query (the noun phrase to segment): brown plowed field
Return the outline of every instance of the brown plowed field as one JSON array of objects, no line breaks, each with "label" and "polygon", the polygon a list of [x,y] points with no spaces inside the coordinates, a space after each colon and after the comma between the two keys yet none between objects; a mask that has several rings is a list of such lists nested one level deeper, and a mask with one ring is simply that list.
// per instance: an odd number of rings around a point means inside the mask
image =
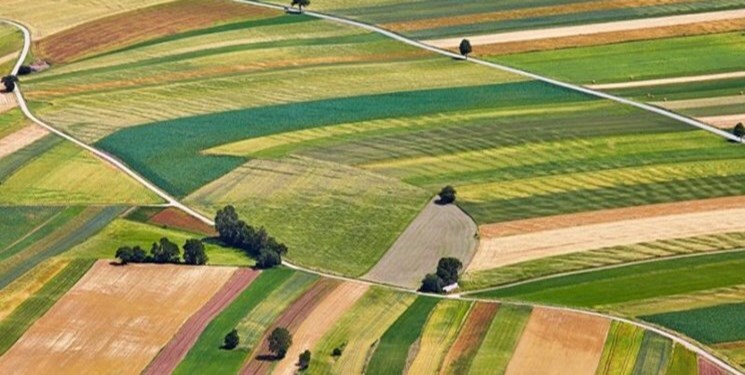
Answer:
[{"label": "brown plowed field", "polygon": [[217,234],[215,228],[174,207],[169,207],[154,215],[148,222],[155,225],[178,229],[209,236],[213,236]]},{"label": "brown plowed field", "polygon": [[260,272],[245,267],[236,272],[226,284],[198,311],[186,322],[147,368],[144,374],[152,375],[172,373],[190,349],[198,339],[200,335],[210,322],[224,309],[258,276]]},{"label": "brown plowed field", "polygon": [[137,42],[210,26],[231,21],[271,14],[279,14],[279,12],[259,7],[249,7],[232,1],[222,0],[182,0],[148,7],[86,23],[50,36],[39,41],[35,47],[37,56],[54,63],[70,62],[79,58]]},{"label": "brown plowed field", "polygon": [[539,308],[535,308],[531,315],[521,338],[507,368],[506,375],[525,374],[559,375],[563,374],[584,375],[594,375],[599,364],[607,334],[610,326],[610,320],[585,314]]},{"label": "brown plowed field", "polygon": [[460,373],[452,368],[454,364],[473,357],[478,350],[489,328],[492,321],[498,310],[499,304],[493,303],[477,302],[472,308],[465,323],[445,358],[442,367],[441,374]]},{"label": "brown plowed field", "polygon": [[39,126],[31,125],[33,126],[26,126],[15,132],[6,136],[6,137],[0,139],[0,158],[11,154],[40,139],[48,134],[47,130]]},{"label": "brown plowed field", "polygon": [[0,374],[139,374],[168,342],[188,318],[214,296],[232,276],[236,269],[229,267],[195,267],[179,265],[137,265],[115,266],[104,260],[96,262],[86,275],[19,339],[0,360]]},{"label": "brown plowed field", "polygon": [[293,374],[297,369],[296,363],[299,355],[307,349],[312,350],[325,333],[329,329],[341,318],[343,314],[357,302],[368,289],[370,285],[361,283],[349,282],[345,282],[323,299],[320,303],[301,324],[293,334],[293,344],[290,348],[285,358],[277,364],[273,371],[276,374]]},{"label": "brown plowed field", "polygon": [[277,327],[283,327],[289,330],[293,335],[297,332],[298,328],[325,297],[334,291],[341,283],[340,281],[327,278],[323,278],[316,283],[313,287],[295,301],[283,313],[267,330],[261,340],[257,348],[253,353],[239,373],[243,375],[255,375],[266,374],[271,370],[273,363],[267,340],[268,335]]}]

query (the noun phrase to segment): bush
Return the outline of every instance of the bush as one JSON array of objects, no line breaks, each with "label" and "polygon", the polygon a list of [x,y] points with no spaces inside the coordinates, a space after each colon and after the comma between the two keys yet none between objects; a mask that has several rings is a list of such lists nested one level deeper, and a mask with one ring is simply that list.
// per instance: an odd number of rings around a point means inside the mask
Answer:
[{"label": "bush", "polygon": [[236,329],[233,329],[226,335],[224,339],[224,343],[222,348],[229,350],[231,350],[235,348],[239,345],[240,339],[238,333]]},{"label": "bush", "polygon": [[18,73],[18,75],[27,75],[33,72],[33,71],[30,66],[24,65],[23,65],[19,68]]},{"label": "bush", "polygon": [[292,343],[292,339],[291,335],[287,329],[282,327],[276,327],[272,332],[268,338],[269,346],[270,351],[275,354],[276,358],[280,359],[284,358],[288,350]]},{"label": "bush", "polygon": [[333,349],[332,354],[333,357],[340,357],[343,353],[344,350],[346,346],[346,341],[339,346]]},{"label": "bush", "polygon": [[733,134],[738,137],[741,138],[745,137],[745,127],[742,123],[738,123],[734,128],[733,130]]},{"label": "bush", "polygon": [[303,351],[299,356],[298,363],[300,370],[306,370],[308,367],[310,363],[311,359],[311,352],[308,350]]},{"label": "bush", "polygon": [[467,39],[463,39],[460,44],[459,48],[461,55],[465,56],[467,57],[472,51],[472,47],[470,41]]},{"label": "bush", "polygon": [[446,186],[438,193],[439,197],[438,201],[436,203],[444,205],[453,203],[456,199],[456,191],[452,186],[448,185],[449,186]]}]

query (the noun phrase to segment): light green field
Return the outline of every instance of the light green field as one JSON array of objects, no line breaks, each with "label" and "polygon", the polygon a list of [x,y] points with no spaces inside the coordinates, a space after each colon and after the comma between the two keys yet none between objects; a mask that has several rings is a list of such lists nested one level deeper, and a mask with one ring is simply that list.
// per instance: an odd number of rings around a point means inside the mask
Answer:
[{"label": "light green field", "polygon": [[719,288],[709,289],[693,293],[678,294],[669,296],[631,301],[621,304],[609,306],[598,306],[597,308],[603,310],[610,310],[617,314],[632,316],[652,315],[662,313],[710,307],[722,304],[735,303],[745,300],[745,284],[735,285],[735,286]]},{"label": "light green field", "polygon": [[637,326],[616,321],[613,321],[611,325],[605,344],[602,356],[597,370],[595,375],[630,375],[634,374],[634,369],[644,336],[645,331],[641,328]]},{"label": "light green field", "polygon": [[408,374],[434,374],[439,372],[450,347],[455,340],[466,317],[472,305],[472,302],[443,300],[433,309],[419,339],[418,346],[418,350],[407,370]]},{"label": "light green field", "polygon": [[1,139],[19,130],[28,124],[23,114],[19,109],[15,108],[4,112],[0,116],[0,139]]},{"label": "light green field", "polygon": [[159,203],[159,198],[134,180],[80,148],[68,142],[63,142],[19,169],[0,184],[0,204],[11,205],[49,205],[120,204],[144,204]]},{"label": "light green field", "polygon": [[23,36],[20,30],[12,26],[2,23],[0,26],[0,75],[4,76],[4,75],[9,74],[16,62],[16,54],[21,51],[23,44]]},{"label": "light green field", "polygon": [[[190,233],[123,219],[117,219],[107,226],[101,231],[78,246],[63,254],[63,257],[80,258],[113,259],[117,249],[122,246],[133,246],[138,245],[148,252],[151,244],[156,242],[161,238],[165,237],[181,246],[190,238],[198,238],[198,236]],[[238,250],[224,247],[205,242],[205,249],[208,256],[210,265],[224,265],[253,266],[256,262]]]},{"label": "light green field", "polygon": [[690,351],[683,346],[676,343],[673,348],[672,359],[668,368],[666,374],[671,375],[696,375],[699,373],[698,368],[697,358],[696,354]]},{"label": "light green field", "polygon": [[287,258],[309,267],[358,277],[372,267],[430,198],[428,193],[395,180],[345,166],[303,158],[289,158],[280,160],[253,160],[188,197],[187,203],[211,213],[227,204],[235,205],[239,213],[253,225],[266,227],[269,233],[289,246]]},{"label": "light green field", "polygon": [[468,373],[482,375],[504,373],[507,367],[530,316],[532,310],[531,307],[514,305],[502,304],[491,323],[482,343],[474,357]]},{"label": "light green field", "polygon": [[722,250],[731,250],[745,247],[745,233],[736,232],[710,235],[689,237],[593,250],[570,254],[543,258],[488,270],[465,273],[460,284],[463,289],[470,290],[512,283],[523,280],[561,273],[601,267],[665,257]]},{"label": "light green field", "polygon": [[634,374],[664,375],[671,360],[672,341],[669,339],[652,332],[648,331],[644,333],[634,369]]},{"label": "light green field", "polygon": [[4,251],[25,236],[60,212],[61,208],[57,207],[0,207],[0,254],[4,253]]},{"label": "light green field", "polygon": [[[323,337],[313,350],[311,367],[316,374],[353,374],[362,373],[374,346],[387,329],[413,302],[416,297],[412,294],[395,292],[385,288],[372,287]],[[337,358],[331,356],[333,349],[344,345],[344,350],[341,356]]]}]

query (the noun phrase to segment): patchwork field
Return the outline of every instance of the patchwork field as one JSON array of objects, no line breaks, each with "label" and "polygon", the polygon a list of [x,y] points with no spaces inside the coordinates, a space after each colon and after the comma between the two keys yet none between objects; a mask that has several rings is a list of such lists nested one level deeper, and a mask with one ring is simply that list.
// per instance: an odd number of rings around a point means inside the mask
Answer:
[{"label": "patchwork field", "polygon": [[500,306],[492,303],[474,303],[469,313],[468,318],[444,360],[442,367],[443,372],[448,373],[463,373],[468,370],[489,329],[489,324],[495,316]]},{"label": "patchwork field", "polygon": [[[4,372],[48,373],[62,371],[73,374],[98,368],[102,370],[116,368],[121,373],[139,373],[168,341],[190,315],[210,299],[235,272],[235,268],[194,267],[166,265],[130,265],[123,267],[112,266],[105,261],[98,261],[89,272],[42,317],[34,323],[0,360],[0,368]],[[168,309],[160,308],[161,303],[172,307]],[[69,316],[76,316],[76,320],[70,320]],[[131,321],[138,321],[138,325],[132,325]]]},{"label": "patchwork field", "polygon": [[601,359],[596,374],[599,375],[622,374],[632,374],[642,343],[644,336],[644,330],[636,326],[631,325],[618,322],[613,322],[610,327]]},{"label": "patchwork field", "polygon": [[435,374],[440,372],[440,367],[450,347],[456,339],[468,313],[473,304],[465,301],[446,301],[439,302],[432,311],[422,331],[420,339],[409,351],[409,357],[407,361],[407,373],[416,374]]}]

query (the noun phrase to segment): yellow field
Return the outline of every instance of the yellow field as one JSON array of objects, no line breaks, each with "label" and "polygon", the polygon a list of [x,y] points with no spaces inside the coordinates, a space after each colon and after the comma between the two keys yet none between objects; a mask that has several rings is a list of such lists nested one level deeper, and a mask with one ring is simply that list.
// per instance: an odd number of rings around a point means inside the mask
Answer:
[{"label": "yellow field", "polygon": [[69,260],[65,260],[60,258],[55,258],[40,264],[1,290],[0,291],[0,321],[7,316],[17,307],[41,288],[69,263]]},{"label": "yellow field", "polygon": [[0,373],[55,374],[109,373],[124,374],[139,374],[186,320],[217,292],[237,269],[226,267],[195,267],[176,265],[139,265],[115,266],[106,261],[98,261],[86,275],[19,339],[0,360]]}]

